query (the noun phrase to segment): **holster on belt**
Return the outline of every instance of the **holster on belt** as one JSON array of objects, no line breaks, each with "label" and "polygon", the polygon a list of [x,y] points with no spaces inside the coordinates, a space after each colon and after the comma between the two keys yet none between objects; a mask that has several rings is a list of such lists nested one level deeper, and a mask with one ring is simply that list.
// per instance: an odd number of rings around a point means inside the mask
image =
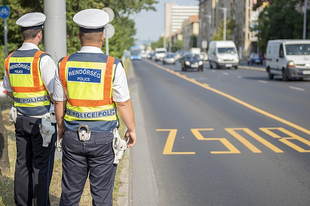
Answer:
[{"label": "holster on belt", "polygon": [[48,147],[50,142],[51,142],[52,136],[55,132],[55,126],[51,124],[56,122],[55,114],[53,113],[46,113],[46,114],[42,116],[42,121],[39,127],[40,127],[40,131],[43,141],[42,146],[44,147]]},{"label": "holster on belt", "polygon": [[78,130],[79,140],[85,142],[89,140],[91,136],[91,133],[89,129],[88,125],[83,124],[79,126]]},{"label": "holster on belt", "polygon": [[114,158],[114,164],[118,164],[120,159],[122,159],[124,152],[127,148],[127,142],[123,139],[121,138],[117,129],[116,127],[113,131],[114,136],[113,140],[113,144]]}]

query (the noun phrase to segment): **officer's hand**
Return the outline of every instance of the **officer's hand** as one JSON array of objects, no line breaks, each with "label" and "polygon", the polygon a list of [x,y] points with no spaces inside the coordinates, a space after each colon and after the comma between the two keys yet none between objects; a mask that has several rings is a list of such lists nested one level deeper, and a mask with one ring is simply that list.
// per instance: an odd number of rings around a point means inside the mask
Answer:
[{"label": "officer's hand", "polygon": [[136,133],[135,131],[131,131],[127,130],[125,134],[125,139],[128,139],[127,146],[127,148],[133,147],[135,144],[137,140]]},{"label": "officer's hand", "polygon": [[57,131],[59,139],[62,139],[64,134],[65,128],[63,127],[58,127],[58,131]]}]

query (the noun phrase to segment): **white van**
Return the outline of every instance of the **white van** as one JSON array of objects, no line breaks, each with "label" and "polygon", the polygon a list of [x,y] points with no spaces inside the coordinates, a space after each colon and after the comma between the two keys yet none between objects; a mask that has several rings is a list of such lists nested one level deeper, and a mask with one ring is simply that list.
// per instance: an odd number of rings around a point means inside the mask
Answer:
[{"label": "white van", "polygon": [[165,56],[167,52],[166,48],[156,48],[155,51],[155,61],[162,61]]},{"label": "white van", "polygon": [[208,52],[208,59],[210,64],[210,68],[217,68],[224,67],[228,68],[233,67],[238,68],[239,59],[235,43],[232,41],[211,41],[209,45]]},{"label": "white van", "polygon": [[266,70],[268,74],[269,79],[273,79],[274,75],[282,75],[283,81],[287,81],[293,78],[302,79],[306,77],[310,77],[310,40],[269,40],[268,42],[266,56]]}]

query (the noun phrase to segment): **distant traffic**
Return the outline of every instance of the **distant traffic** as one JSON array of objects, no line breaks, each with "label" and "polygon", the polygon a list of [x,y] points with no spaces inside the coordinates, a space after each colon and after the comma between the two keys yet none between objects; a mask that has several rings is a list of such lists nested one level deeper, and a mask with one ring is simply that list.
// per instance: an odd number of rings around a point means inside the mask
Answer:
[{"label": "distant traffic", "polygon": [[296,80],[302,80],[305,78],[310,78],[310,40],[269,40],[267,47],[267,52],[265,56],[253,51],[242,64],[236,45],[233,41],[210,41],[207,51],[203,51],[199,48],[191,48],[189,51],[179,50],[175,52],[168,52],[166,48],[156,48],[153,50],[149,49],[145,51],[139,47],[135,46],[130,48],[130,60],[141,60],[142,57],[162,62],[163,65],[168,64],[176,65],[176,62],[180,62],[180,67],[181,71],[195,70],[199,71],[203,71],[205,62],[209,64],[210,69],[231,68],[238,69],[238,65],[249,66],[261,66],[265,67],[269,79],[273,79],[276,76],[281,76],[283,81]]}]

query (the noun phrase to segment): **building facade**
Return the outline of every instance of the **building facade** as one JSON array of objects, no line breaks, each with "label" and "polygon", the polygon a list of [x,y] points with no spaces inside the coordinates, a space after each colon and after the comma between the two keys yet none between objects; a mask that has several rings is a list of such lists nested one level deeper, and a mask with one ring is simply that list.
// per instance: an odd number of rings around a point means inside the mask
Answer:
[{"label": "building facade", "polygon": [[193,15],[183,21],[182,31],[183,41],[184,50],[188,51],[189,49],[193,47],[198,47],[197,42],[199,34],[199,15]]},{"label": "building facade", "polygon": [[191,16],[196,15],[198,15],[199,10],[199,6],[180,6],[174,3],[165,3],[165,37],[168,38],[179,30],[182,29],[183,21]]},{"label": "building facade", "polygon": [[201,48],[202,44],[202,41],[206,41],[209,43],[213,34],[217,32],[221,21],[224,17],[224,12],[226,12],[226,18],[235,21],[235,28],[231,35],[232,36],[226,36],[226,40],[228,39],[233,40],[236,44],[239,53],[241,58],[246,58],[251,52],[256,51],[256,46],[257,38],[255,38],[255,32],[250,32],[250,27],[257,17],[258,16],[257,12],[252,12],[252,7],[256,2],[256,0],[199,0],[199,11],[200,27],[201,27],[198,44]]}]

